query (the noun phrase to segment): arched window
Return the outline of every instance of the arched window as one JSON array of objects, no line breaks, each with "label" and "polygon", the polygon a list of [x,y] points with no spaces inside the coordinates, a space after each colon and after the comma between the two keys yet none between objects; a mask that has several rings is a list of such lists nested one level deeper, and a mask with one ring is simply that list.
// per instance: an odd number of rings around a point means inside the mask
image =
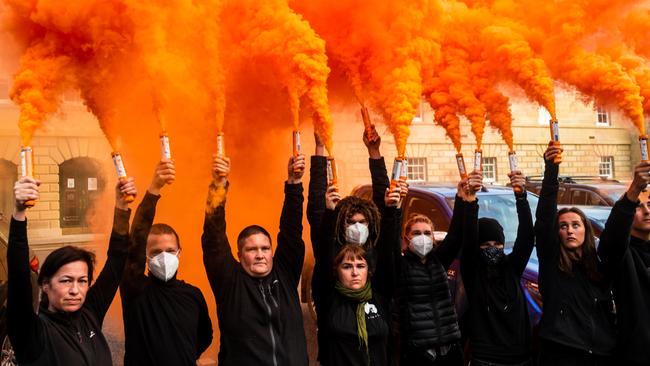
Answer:
[{"label": "arched window", "polygon": [[88,225],[86,221],[86,217],[87,213],[103,189],[105,184],[105,180],[101,173],[101,168],[98,162],[89,158],[81,157],[64,161],[59,168],[60,217],[60,225],[64,234],[74,234],[88,231]]},{"label": "arched window", "polygon": [[0,230],[6,237],[8,233],[9,224],[15,203],[13,189],[15,183],[18,177],[17,171],[17,167],[14,163],[0,158]]}]

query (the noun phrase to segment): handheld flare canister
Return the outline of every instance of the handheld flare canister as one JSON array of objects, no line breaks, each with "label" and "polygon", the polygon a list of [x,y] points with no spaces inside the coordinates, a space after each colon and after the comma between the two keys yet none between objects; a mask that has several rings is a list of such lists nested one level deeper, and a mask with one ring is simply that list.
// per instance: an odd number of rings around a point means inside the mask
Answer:
[{"label": "handheld flare canister", "polygon": [[465,165],[464,158],[462,153],[457,153],[456,156],[456,160],[458,169],[461,179],[462,179],[467,177],[467,173]]},{"label": "handheld flare canister", "polygon": [[[550,127],[551,139],[553,145],[560,147],[559,128],[558,121],[553,119],[551,119],[549,127]],[[557,164],[561,163],[562,159],[561,155],[559,153],[554,160],[554,163]]]},{"label": "handheld flare canister", "polygon": [[337,184],[337,171],[335,161],[333,156],[328,156],[327,159],[327,181],[328,187],[332,186]]},{"label": "handheld flare canister", "polygon": [[[117,175],[119,180],[125,179],[127,178],[127,174],[122,160],[121,154],[118,152],[112,152],[112,157],[116,170]],[[135,198],[134,195],[129,194],[124,196],[125,201],[129,203],[134,201]]]},{"label": "handheld flare canister", "polygon": [[[225,156],[225,147],[224,134],[220,132],[220,133],[217,134],[217,140],[216,138],[217,146],[217,157],[222,158],[226,157]],[[219,176],[225,176],[225,174],[219,172]]]},{"label": "handheld flare canister", "polygon": [[[510,169],[511,173],[519,170],[517,157],[515,151],[513,150],[514,151],[509,151],[508,154]],[[521,193],[522,191],[520,187],[513,187],[513,191],[516,193]]]},{"label": "handheld flare canister", "polygon": [[641,160],[645,162],[649,161],[648,144],[648,135],[642,134],[639,138],[641,156]]},{"label": "handheld flare canister", "polygon": [[[480,149],[475,149],[474,156],[474,164],[473,169],[478,172],[482,171],[482,150]],[[482,188],[479,186],[475,186],[477,187],[473,187],[474,191],[478,191]]]},{"label": "handheld flare canister", "polygon": [[371,139],[372,134],[373,130],[373,126],[371,122],[368,110],[365,106],[362,106],[361,111],[362,119],[364,124],[366,137],[370,142],[374,141],[374,139]]},{"label": "handheld flare canister", "polygon": [[[21,157],[21,175],[24,177],[33,177],[33,151],[30,146],[26,146],[21,148],[20,159]],[[35,200],[28,200],[22,203],[27,208],[31,208],[36,204]]]},{"label": "handheld flare canister", "polygon": [[[298,130],[294,130],[292,136],[293,134],[293,157],[298,157],[301,153],[301,144],[300,133]],[[303,169],[296,169],[295,172],[299,172]]]},{"label": "handheld flare canister", "polygon": [[401,173],[402,173],[403,160],[399,157],[398,157],[396,158],[395,158],[391,175],[389,190],[391,192],[396,188],[399,182]]},{"label": "handheld flare canister", "polygon": [[[403,157],[401,158],[402,162],[402,167],[399,178],[401,182],[406,182],[408,178],[408,162],[407,158]],[[406,194],[401,191],[400,192],[400,196],[403,200]]]},{"label": "handheld flare canister", "polygon": [[166,159],[171,159],[171,154],[170,147],[169,138],[166,132],[161,132],[160,136],[161,158]]}]

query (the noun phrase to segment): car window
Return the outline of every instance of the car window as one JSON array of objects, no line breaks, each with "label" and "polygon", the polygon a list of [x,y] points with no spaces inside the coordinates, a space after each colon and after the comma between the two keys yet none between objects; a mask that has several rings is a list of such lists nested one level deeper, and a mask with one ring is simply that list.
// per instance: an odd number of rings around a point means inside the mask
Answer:
[{"label": "car window", "polygon": [[[496,219],[503,227],[504,231],[506,249],[511,249],[517,236],[518,223],[516,206],[513,194],[499,194],[497,195],[479,195],[479,217],[488,217]],[[538,201],[537,197],[529,194],[528,199],[534,221],[535,215],[534,216]]]},{"label": "car window", "polygon": [[592,191],[585,190],[579,189],[573,189],[571,192],[571,200],[570,204],[575,205],[607,205],[605,201],[596,193]]},{"label": "car window", "polygon": [[421,214],[427,216],[434,224],[434,229],[437,231],[448,231],[449,224],[444,211],[443,211],[441,206],[436,201],[426,200],[412,195],[406,203],[404,213],[405,211],[405,220],[415,214]]}]

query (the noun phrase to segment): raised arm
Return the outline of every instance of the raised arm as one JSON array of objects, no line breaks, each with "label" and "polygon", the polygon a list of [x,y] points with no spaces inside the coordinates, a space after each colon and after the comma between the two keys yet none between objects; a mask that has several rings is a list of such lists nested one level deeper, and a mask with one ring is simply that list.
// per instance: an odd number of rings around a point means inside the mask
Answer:
[{"label": "raised arm", "polygon": [[527,193],[525,189],[525,178],[520,171],[508,173],[511,180],[512,187],[519,187],[519,193],[515,193],[516,205],[518,220],[518,224],[517,235],[512,252],[508,256],[516,274],[521,277],[525,269],[531,254],[534,247],[535,240],[532,216],[529,203],[527,199]]},{"label": "raised arm", "polygon": [[280,229],[277,239],[278,243],[274,258],[274,263],[284,268],[292,277],[295,286],[297,286],[301,275],[305,251],[305,246],[302,237],[303,204],[304,200],[303,193],[303,188],[301,180],[305,170],[305,158],[303,154],[289,159],[288,170],[288,178],[284,187],[285,198],[280,219]]},{"label": "raised arm", "polygon": [[386,189],[388,189],[390,184],[386,167],[385,161],[380,152],[381,138],[377,132],[375,126],[372,124],[369,135],[365,130],[363,136],[363,141],[368,150],[369,158],[369,169],[371,174],[373,195],[372,199],[380,210],[385,206],[385,201],[384,201]]},{"label": "raised arm", "polygon": [[463,281],[465,288],[471,291],[474,287],[476,276],[476,271],[480,255],[480,250],[478,240],[478,211],[479,213],[478,199],[463,204],[464,208],[463,218],[462,237],[462,244],[460,268]]},{"label": "raised arm", "polygon": [[30,177],[23,177],[14,185],[15,206],[14,213],[10,223],[9,238],[7,253],[8,280],[6,320],[7,324],[7,331],[19,363],[28,363],[38,358],[44,347],[43,329],[38,317],[33,309],[33,300],[30,274],[27,229],[26,208],[23,204],[26,200],[38,200],[38,188],[39,182]]},{"label": "raised arm", "polygon": [[397,264],[396,258],[400,257],[401,225],[401,211],[398,207],[400,202],[400,189],[398,186],[394,191],[390,192],[385,189],[384,203],[381,207],[381,214],[380,233],[376,247],[377,253],[377,265],[374,273],[372,277],[372,285],[373,289],[387,298],[392,297],[395,291],[397,282]]},{"label": "raised arm", "polygon": [[613,270],[622,259],[629,245],[630,232],[638,204],[640,195],[650,181],[650,162],[642,162],[637,164],[634,170],[634,177],[626,193],[615,204],[610,213],[604,229],[601,234],[598,249],[598,255],[603,265],[609,270]]},{"label": "raised arm", "polygon": [[447,269],[458,255],[462,244],[463,236],[463,228],[465,209],[466,203],[476,201],[476,192],[475,187],[480,187],[482,184],[482,173],[473,171],[470,176],[459,181],[457,187],[457,191],[452,218],[447,235],[443,241],[435,248],[435,253],[442,265]]},{"label": "raised arm", "polygon": [[340,200],[340,196],[336,187],[333,186],[327,189],[326,200],[326,209],[324,213],[321,227],[320,238],[320,245],[314,253],[315,261],[312,289],[314,293],[314,298],[322,298],[320,295],[334,288],[335,281],[333,273],[333,262],[336,251],[336,239],[334,234],[337,214],[335,210],[336,203]]},{"label": "raised arm", "polygon": [[213,181],[209,186],[202,238],[201,237],[204,264],[209,282],[218,303],[222,300],[224,285],[232,278],[233,272],[238,264],[234,258],[226,235],[225,204],[228,186],[227,181],[227,176],[230,170],[230,160],[227,158],[222,158],[215,156],[212,167]]},{"label": "raised arm", "polygon": [[310,178],[308,191],[307,214],[307,219],[310,226],[310,236],[313,252],[316,252],[319,239],[320,228],[325,208],[325,195],[327,188],[327,160],[325,155],[324,146],[317,135],[315,133],[316,147],[315,155],[311,157],[310,174]]},{"label": "raised arm", "polygon": [[212,342],[213,336],[212,322],[211,321],[207,304],[204,297],[199,289],[196,289],[197,293],[197,298],[199,301],[199,315],[197,331],[197,350],[196,359],[198,360],[203,352],[205,352]]},{"label": "raised arm", "polygon": [[559,246],[555,245],[557,233],[555,229],[557,210],[557,195],[559,187],[558,179],[559,165],[554,162],[555,157],[563,152],[561,148],[550,144],[544,155],[545,165],[544,176],[540,193],[536,214],[535,230],[537,254],[541,261],[547,260],[552,261],[559,253]]},{"label": "raised arm", "polygon": [[118,182],[116,186],[116,204],[114,212],[114,220],[107,255],[107,259],[102,270],[94,283],[88,291],[87,297],[84,306],[95,313],[101,323],[114,298],[124,273],[129,246],[129,220],[131,212],[127,203],[124,199],[126,195],[131,195],[135,196],[137,192],[133,178]]}]

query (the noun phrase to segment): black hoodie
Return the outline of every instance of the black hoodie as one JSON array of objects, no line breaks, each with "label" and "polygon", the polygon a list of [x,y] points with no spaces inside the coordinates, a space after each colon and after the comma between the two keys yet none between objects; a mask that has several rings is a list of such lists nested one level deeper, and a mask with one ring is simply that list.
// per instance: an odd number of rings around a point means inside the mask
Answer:
[{"label": "black hoodie", "polygon": [[132,227],[131,239],[133,243],[130,249],[123,280],[120,287],[125,334],[125,349],[124,362],[125,366],[134,365],[143,366],[148,365],[193,366],[212,341],[212,326],[205,298],[199,289],[174,277],[166,282],[144,274],[146,259],[146,242],[153,222],[157,202],[160,197],[147,192],[135,214]]},{"label": "black hoodie", "polygon": [[53,313],[42,307],[38,315],[33,311],[27,235],[27,221],[18,221],[12,218],[7,252],[8,262],[8,279],[7,320],[8,332],[18,363],[22,365],[64,366],[76,365],[97,366],[112,366],[110,349],[102,332],[102,323],[117,290],[123,273],[128,247],[128,223],[130,211],[115,209],[113,231],[111,235],[106,263],[93,285],[88,290],[82,309],[72,313]]},{"label": "black hoodie", "polygon": [[484,361],[507,364],[521,363],[531,358],[531,329],[526,300],[520,286],[520,281],[534,246],[534,237],[532,215],[525,194],[517,196],[516,203],[519,222],[516,239],[512,252],[505,257],[501,263],[489,267],[482,259],[478,239],[478,202],[466,203],[466,225],[470,226],[464,228],[465,235],[461,255],[461,272],[469,304],[469,338],[472,348],[472,358]]},{"label": "black hoodie", "polygon": [[[604,261],[611,261],[615,268],[613,290],[617,310],[618,332],[617,358],[624,361],[625,365],[650,365],[650,242],[631,236],[629,241],[602,241],[598,248],[600,258]],[[624,195],[615,205],[612,211],[612,216],[620,217],[620,229],[629,232],[635,214],[637,203],[629,201]],[[607,230],[602,233],[608,235]]]}]

